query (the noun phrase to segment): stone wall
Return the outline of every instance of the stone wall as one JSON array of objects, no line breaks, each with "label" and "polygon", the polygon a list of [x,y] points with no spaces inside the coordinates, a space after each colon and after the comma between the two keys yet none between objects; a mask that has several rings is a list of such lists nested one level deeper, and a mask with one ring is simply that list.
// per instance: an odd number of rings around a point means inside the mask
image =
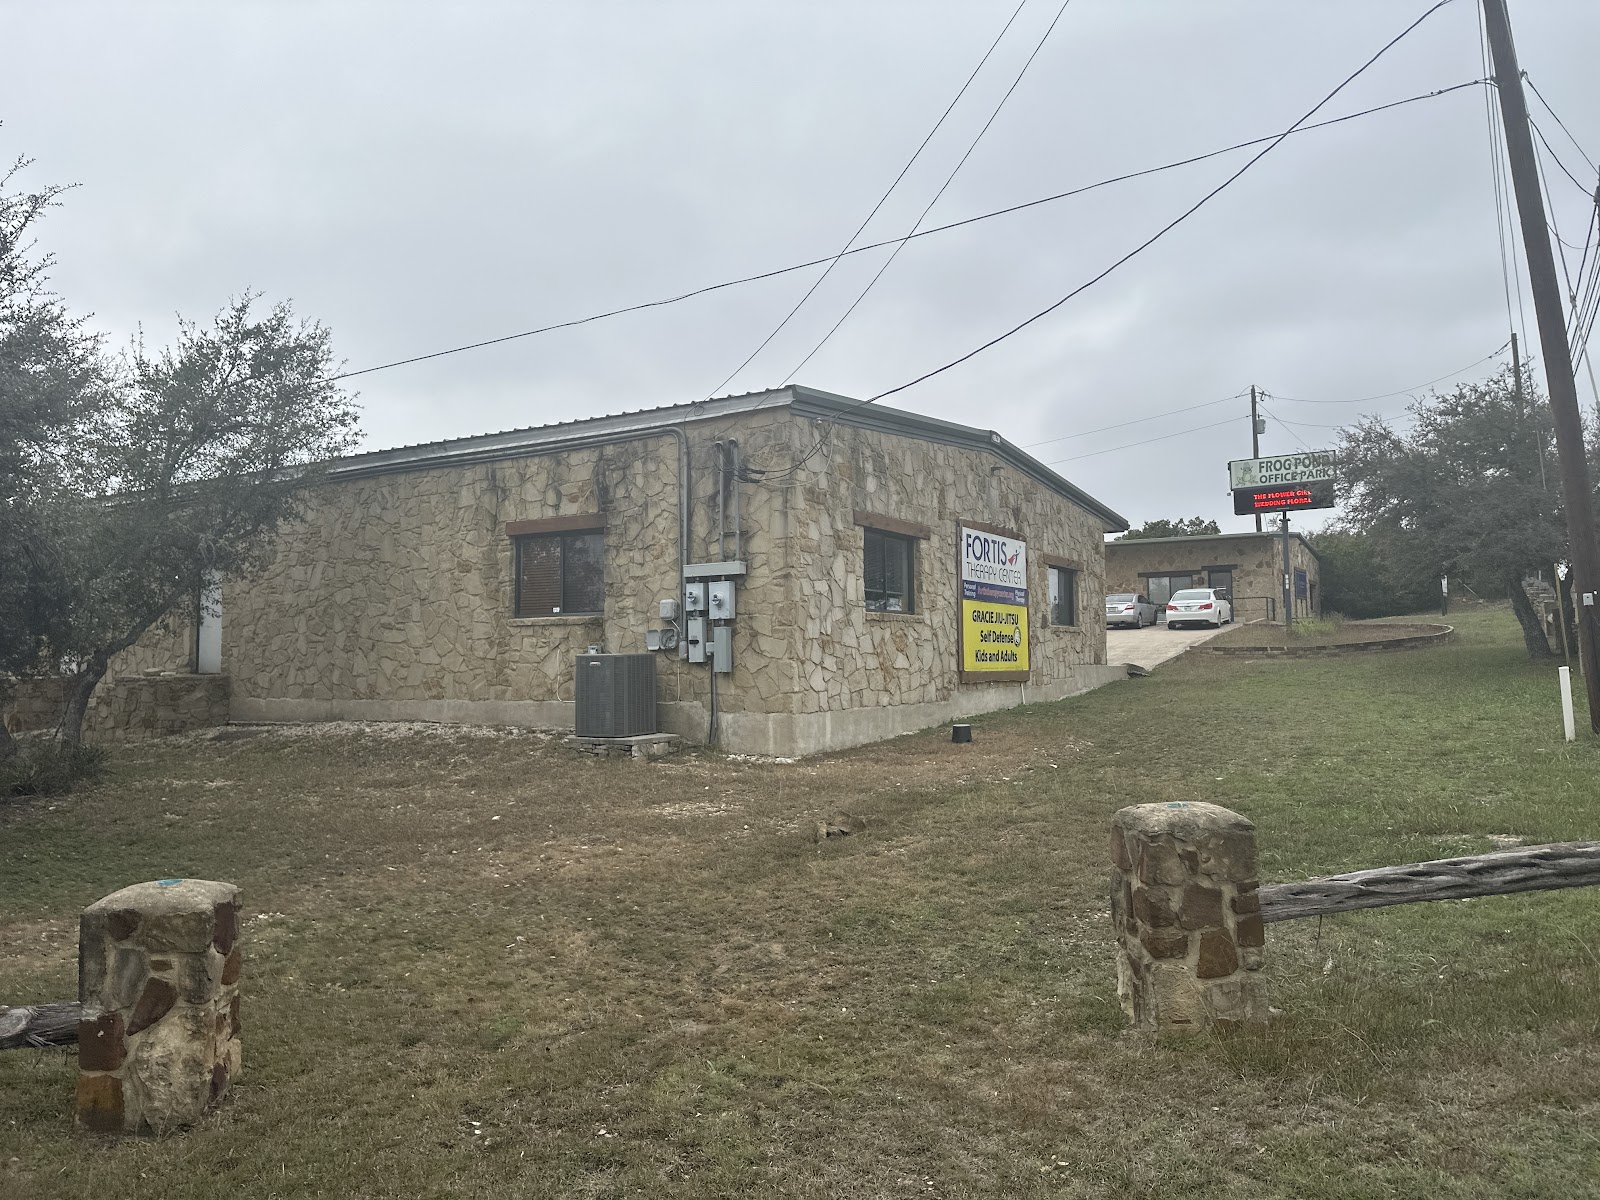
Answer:
[{"label": "stone wall", "polygon": [[1127,1017],[1134,1026],[1151,1031],[1195,1032],[1217,1025],[1266,1022],[1268,1009],[1263,977],[1265,937],[1258,893],[1256,844],[1253,823],[1233,811],[1204,802],[1138,804],[1116,812],[1111,833],[1111,907],[1118,954],[1118,996]]},{"label": "stone wall", "polygon": [[[725,538],[717,538],[716,441],[737,438],[746,469],[738,490],[741,555],[749,571],[738,587],[732,674],[718,678],[719,723],[726,749],[788,755],[853,744],[1016,703],[1070,694],[1118,677],[1104,662],[1102,521],[990,453],[844,425],[825,427],[778,407],[688,423],[693,490],[690,562],[720,561],[735,557],[732,492],[721,496]],[[660,600],[678,596],[678,444],[673,436],[653,433],[630,440],[488,462],[413,468],[333,480],[319,487],[302,522],[282,533],[272,563],[258,579],[223,584],[223,671],[231,678],[233,720],[406,719],[571,727],[576,655],[593,644],[608,652],[642,652]],[[956,527],[962,520],[1012,528],[1029,544],[1033,673],[1027,684],[960,684],[957,673]],[[591,514],[605,524],[605,610],[595,616],[513,617],[514,549],[508,523]],[[862,595],[862,529],[852,518],[857,510],[927,525],[931,535],[919,543],[916,614],[868,614]],[[706,668],[665,653],[657,660],[660,727],[699,740],[708,726],[709,678]],[[1081,564],[1079,623],[1068,629],[1048,627],[1045,554]]]},{"label": "stone wall", "polygon": [[[230,710],[228,677],[224,676],[168,673],[105,678],[91,699],[84,726],[85,737],[92,741],[122,741],[174,734],[193,729],[228,724]],[[19,680],[3,717],[13,733],[54,730],[62,717],[70,684],[66,679]]]},{"label": "stone wall", "polygon": [[[792,615],[763,645],[769,691],[789,684],[790,705],[740,706],[726,722],[746,746],[771,754],[800,753],[864,742],[1020,703],[1067,696],[1122,676],[1105,664],[1103,521],[992,454],[894,433],[821,423],[815,431],[796,421],[804,431],[802,445],[816,450],[787,484],[788,538],[780,604]],[[957,530],[963,522],[1006,527],[1028,543],[1031,677],[1026,683],[962,683],[959,676]],[[864,528],[855,515],[927,527],[929,536],[916,540],[915,613],[869,613],[864,604]],[[1078,623],[1055,629],[1048,622],[1047,556],[1079,567]]]},{"label": "stone wall", "polygon": [[[1193,572],[1195,587],[1208,586],[1207,567],[1231,565],[1237,621],[1267,617],[1269,598],[1274,618],[1281,620],[1282,570],[1281,538],[1274,533],[1230,535],[1207,535],[1179,540],[1165,539],[1112,541],[1105,544],[1107,592],[1147,592],[1147,575]],[[1319,562],[1299,536],[1290,536],[1291,568],[1307,571],[1308,597],[1296,600],[1295,613],[1301,617],[1320,610]]]},{"label": "stone wall", "polygon": [[193,1125],[224,1096],[241,1068],[239,889],[233,884],[202,880],[168,879],[126,887],[86,908],[80,919],[79,998],[83,1008],[78,1034],[79,1068],[77,1113],[80,1126],[95,1133],[162,1133]]},{"label": "stone wall", "polygon": [[[275,559],[263,576],[246,584],[226,582],[223,589],[223,667],[233,679],[235,719],[418,719],[570,727],[576,655],[594,643],[607,652],[642,652],[660,600],[678,597],[678,453],[675,438],[658,434],[637,440],[484,464],[406,471],[326,484],[314,497],[305,520],[280,538]],[[520,618],[512,616],[514,549],[506,524],[549,517],[603,514],[607,544],[603,614]],[[690,474],[694,484],[691,562],[716,558],[714,440],[735,434],[748,455],[792,438],[786,411],[695,424]],[[708,688],[705,670],[664,653],[657,663],[663,723],[668,730],[703,735]],[[783,554],[783,495],[746,487],[741,497],[746,556],[753,578],[762,579]],[[772,632],[777,614],[757,599],[740,616],[737,660],[757,654],[756,639]],[[742,679],[721,687],[724,704],[737,704]]]}]

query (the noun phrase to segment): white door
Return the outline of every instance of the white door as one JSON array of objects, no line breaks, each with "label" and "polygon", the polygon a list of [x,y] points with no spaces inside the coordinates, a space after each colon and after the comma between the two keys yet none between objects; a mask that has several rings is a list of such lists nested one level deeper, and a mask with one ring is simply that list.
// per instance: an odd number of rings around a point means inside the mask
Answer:
[{"label": "white door", "polygon": [[221,674],[222,626],[222,596],[221,581],[219,577],[210,575],[201,590],[196,647],[196,669],[199,674]]}]

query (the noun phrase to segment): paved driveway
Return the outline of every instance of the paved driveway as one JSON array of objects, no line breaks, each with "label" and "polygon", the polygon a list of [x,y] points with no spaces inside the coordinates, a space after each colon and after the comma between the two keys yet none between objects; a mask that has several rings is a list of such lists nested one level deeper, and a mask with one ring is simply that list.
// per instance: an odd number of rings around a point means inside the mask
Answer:
[{"label": "paved driveway", "polygon": [[1163,624],[1141,629],[1108,629],[1107,634],[1107,663],[1134,663],[1149,670],[1176,657],[1191,647],[1217,637],[1222,630],[1207,628],[1189,628],[1173,631]]}]

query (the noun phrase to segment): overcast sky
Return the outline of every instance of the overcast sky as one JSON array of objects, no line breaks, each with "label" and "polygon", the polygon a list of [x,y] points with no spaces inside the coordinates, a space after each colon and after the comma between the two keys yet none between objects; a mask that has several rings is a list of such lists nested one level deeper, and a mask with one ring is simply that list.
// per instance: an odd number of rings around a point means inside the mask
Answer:
[{"label": "overcast sky", "polygon": [[[523,3],[89,3],[0,0],[9,46],[0,88],[0,155],[34,157],[24,184],[79,183],[41,229],[59,292],[121,342],[141,323],[152,342],[170,339],[177,314],[205,318],[246,287],[327,323],[350,370],[560,321],[838,252],[909,158],[1016,7],[1015,3],[786,0]],[[1133,520],[1203,513],[1234,529],[1224,463],[1249,454],[1248,399],[1157,417],[1243,392],[1252,384],[1300,400],[1345,400],[1405,389],[1485,358],[1508,339],[1482,88],[1474,88],[1291,138],[1165,239],[1018,336],[886,403],[1000,431]],[[1020,84],[928,218],[940,224],[1278,131],[1290,124],[1428,6],[1425,1],[1072,0]],[[795,382],[860,398],[892,388],[990,339],[1102,271],[1248,161],[1245,151],[914,241]],[[821,267],[678,304],[359,378],[366,446],[387,447],[705,398],[771,332]],[[1522,65],[1588,152],[1600,153],[1600,5],[1590,0],[1510,0]],[[904,234],[969,146],[1056,14],[1060,0],[1030,0],[961,103],[868,228],[864,241]],[[1454,0],[1318,114],[1330,117],[1482,76],[1473,0]],[[723,392],[780,385],[883,261],[887,249],[847,258],[779,336]],[[1270,403],[1284,420],[1336,426],[1361,412],[1400,412],[1404,395],[1362,404]],[[1552,170],[1552,201],[1564,236],[1582,242],[1587,198]],[[1552,143],[1581,179],[1588,168],[1547,118]],[[1283,425],[1270,425],[1263,453],[1301,448]],[[1332,441],[1334,430],[1300,425],[1293,432],[1313,448]],[[1116,447],[1228,421],[1126,450]]]}]

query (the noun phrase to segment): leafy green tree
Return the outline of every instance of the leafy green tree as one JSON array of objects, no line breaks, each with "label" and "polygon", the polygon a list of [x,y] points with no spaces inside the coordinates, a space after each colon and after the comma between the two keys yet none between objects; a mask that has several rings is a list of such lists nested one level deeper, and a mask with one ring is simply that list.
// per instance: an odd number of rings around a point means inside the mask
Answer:
[{"label": "leafy green tree", "polygon": [[[20,158],[0,176],[0,702],[13,678],[51,670],[49,647],[61,639],[72,590],[70,574],[59,553],[58,527],[71,519],[72,497],[67,481],[73,449],[90,413],[107,395],[111,376],[99,339],[48,287],[51,256],[38,253],[33,239],[37,224],[65,189],[56,186],[21,192],[14,185],[29,161]],[[15,752],[10,735],[0,723],[0,758]]]},{"label": "leafy green tree", "polygon": [[78,743],[90,698],[115,654],[133,645],[146,631],[188,609],[208,578],[248,578],[268,563],[276,530],[298,516],[326,461],[353,446],[357,417],[351,398],[330,378],[336,370],[327,329],[297,319],[285,303],[259,313],[250,294],[228,305],[209,326],[181,321],[175,346],[154,352],[137,340],[122,359],[122,378],[87,421],[71,474],[75,495],[94,499],[86,517],[57,530],[60,559],[70,565],[73,596],[68,625],[53,649],[76,664],[61,737]]},{"label": "leafy green tree", "polygon": [[1174,520],[1160,519],[1148,521],[1142,526],[1129,530],[1116,540],[1132,540],[1213,534],[1221,534],[1220,527],[1216,521],[1196,516]]},{"label": "leafy green tree", "polygon": [[1526,376],[1519,391],[1508,367],[1485,382],[1463,384],[1410,405],[1411,428],[1399,431],[1380,417],[1367,417],[1342,434],[1339,450],[1341,474],[1347,494],[1347,524],[1353,530],[1402,538],[1417,573],[1461,575],[1505,589],[1522,628],[1530,657],[1546,657],[1551,653],[1542,624],[1520,585],[1527,575],[1566,556],[1566,530],[1561,510],[1549,410]]}]

